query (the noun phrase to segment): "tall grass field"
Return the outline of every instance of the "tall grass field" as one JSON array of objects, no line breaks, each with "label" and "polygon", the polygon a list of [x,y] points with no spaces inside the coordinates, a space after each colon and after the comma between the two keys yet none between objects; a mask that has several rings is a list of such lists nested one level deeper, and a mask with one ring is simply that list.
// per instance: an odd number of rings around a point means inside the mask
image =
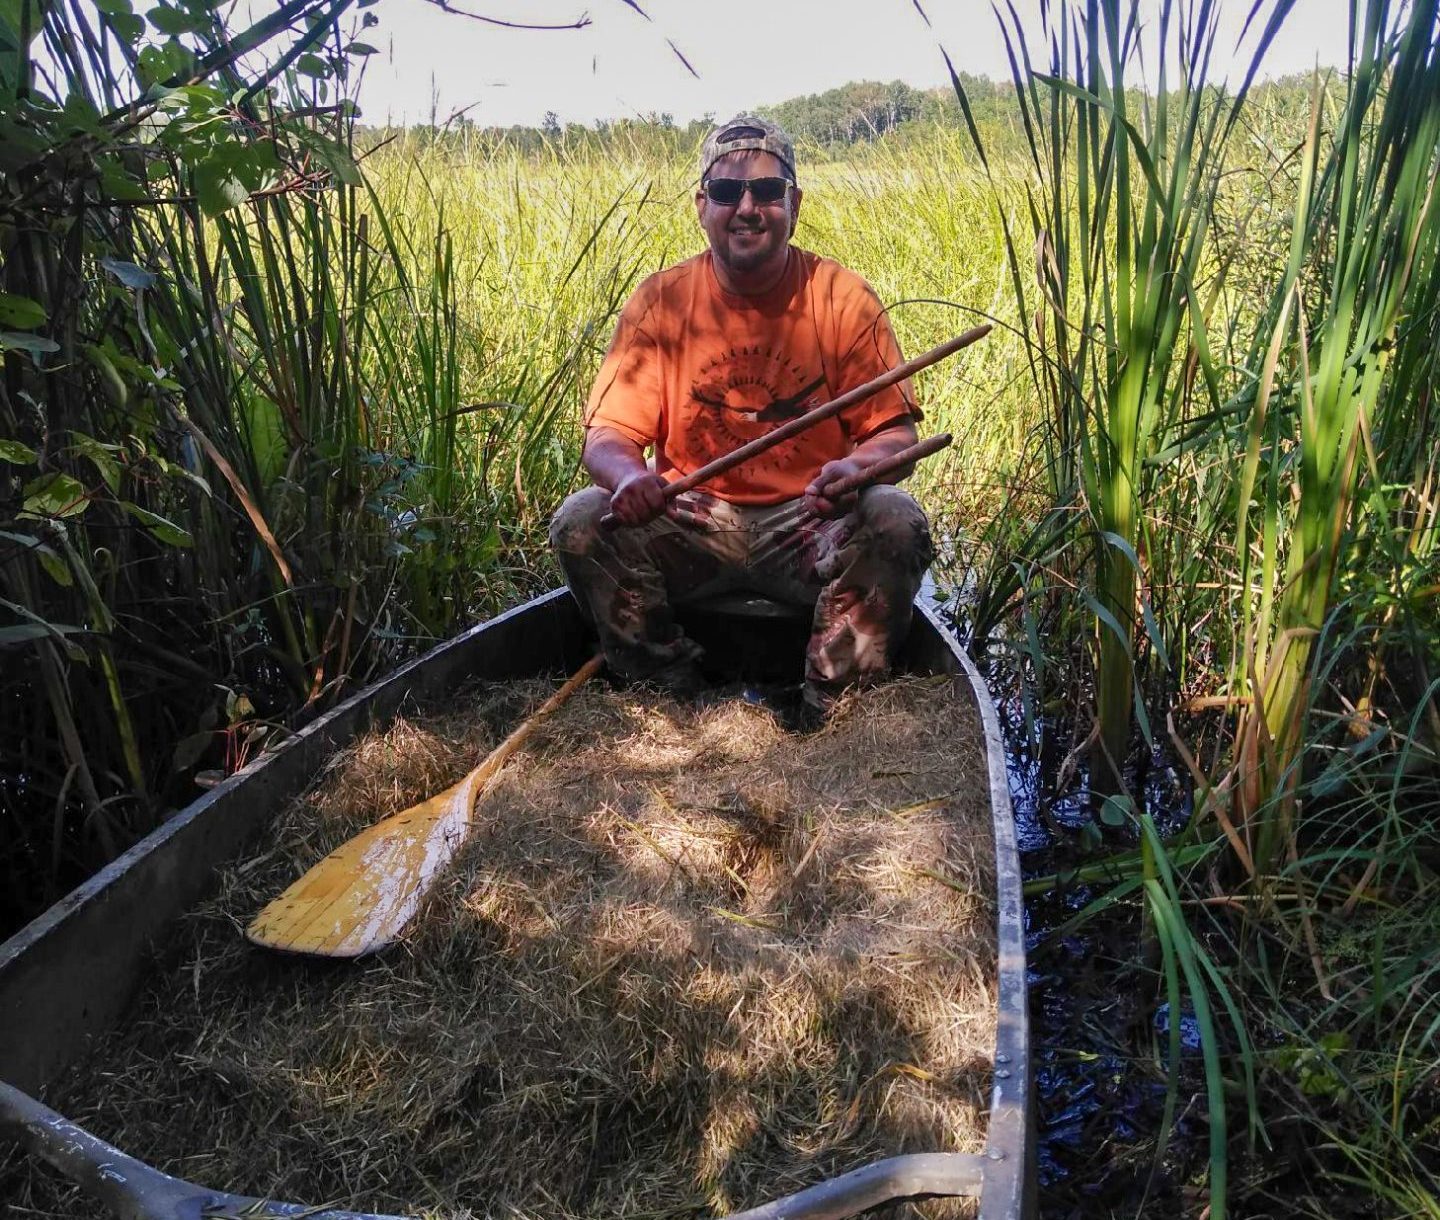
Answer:
[{"label": "tall grass field", "polygon": [[[983,97],[962,78],[924,114],[865,140],[801,144],[799,244],[847,264],[874,285],[910,355],[987,320],[989,338],[918,377],[923,432],[956,436],[911,482],[936,527],[938,592],[991,677],[1019,754],[1041,762],[1041,805],[1082,809],[1080,822],[1051,819],[1058,867],[1028,885],[1069,912],[1036,959],[1092,923],[1126,947],[1114,985],[1142,996],[1145,1019],[1115,1037],[1161,1099],[1108,1214],[1440,1216],[1440,206],[1440,36],[1434,4],[1350,0],[1350,59],[1344,68],[1263,84],[1267,51],[1291,4],[1255,0],[1243,72],[1219,79],[1214,4],[1085,0],[1032,21],[1001,20],[1015,74]],[[344,104],[363,17],[342,1],[289,0],[250,31],[230,31],[204,6],[171,5],[152,31],[117,3],[94,29],[65,6],[48,7],[0,59],[0,227],[0,880],[13,926],[271,742],[422,648],[558,582],[544,539],[550,513],[580,483],[581,407],[623,302],[644,276],[704,248],[693,205],[699,129],[632,123],[519,137],[467,128],[367,131]]]}]

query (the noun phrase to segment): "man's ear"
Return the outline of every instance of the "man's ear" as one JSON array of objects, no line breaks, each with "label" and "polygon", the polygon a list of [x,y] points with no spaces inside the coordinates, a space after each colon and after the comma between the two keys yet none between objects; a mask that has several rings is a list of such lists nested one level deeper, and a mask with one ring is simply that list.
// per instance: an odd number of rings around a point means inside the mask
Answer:
[{"label": "man's ear", "polygon": [[707,201],[707,197],[703,187],[697,189],[695,199],[697,219],[703,227],[705,205]]},{"label": "man's ear", "polygon": [[792,238],[798,224],[798,219],[803,193],[799,187],[795,185],[790,192],[792,204],[791,211],[790,235]]}]

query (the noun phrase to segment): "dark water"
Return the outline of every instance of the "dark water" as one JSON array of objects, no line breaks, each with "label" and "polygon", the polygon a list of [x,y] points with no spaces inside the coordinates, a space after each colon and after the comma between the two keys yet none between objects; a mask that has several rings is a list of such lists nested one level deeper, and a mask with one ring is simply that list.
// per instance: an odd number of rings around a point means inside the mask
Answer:
[{"label": "dark water", "polygon": [[[1040,1214],[1048,1218],[1199,1215],[1207,1201],[1201,1189],[1208,1137],[1198,1073],[1199,1041],[1193,1013],[1178,1014],[1186,1059],[1172,1133],[1164,1154],[1156,1158],[1156,1134],[1162,1128],[1166,1086],[1165,1063],[1170,1019],[1143,936],[1138,901],[1120,905],[1066,933],[1059,930],[1108,887],[1071,883],[1025,898],[1032,1031]],[[1068,725],[1054,718],[1035,724],[1038,750],[1021,712],[1014,675],[1000,658],[988,657],[980,662],[997,704],[1003,730],[1022,872],[1027,881],[1054,875],[1136,845],[1134,834],[1101,827],[1082,766],[1059,793],[1052,787],[1071,737]],[[1191,791],[1170,761],[1158,750],[1132,762],[1128,785],[1164,838],[1182,830],[1192,812]]]},{"label": "dark water", "polygon": [[[1038,1129],[1037,1160],[1042,1217],[1197,1214],[1204,1203],[1183,1185],[1203,1164],[1208,1136],[1203,1111],[1185,1104],[1190,1094],[1183,1087],[1167,1154],[1156,1163],[1155,1137],[1162,1125],[1166,1085],[1163,1063],[1171,1013],[1159,999],[1153,966],[1147,961],[1138,904],[1118,906],[1062,935],[1058,930],[1106,887],[1076,884],[1026,898],[1026,926]],[[1082,774],[1071,791],[1057,794],[1046,786],[1062,759],[1034,754],[1017,707],[1000,702],[1023,873],[1028,881],[1083,864],[1089,856],[1131,848],[1134,840],[1099,831]],[[1191,801],[1162,757],[1154,755],[1134,791],[1165,837],[1188,821]],[[1193,1014],[1179,1013],[1183,1047],[1198,1056],[1199,1042]]]}]

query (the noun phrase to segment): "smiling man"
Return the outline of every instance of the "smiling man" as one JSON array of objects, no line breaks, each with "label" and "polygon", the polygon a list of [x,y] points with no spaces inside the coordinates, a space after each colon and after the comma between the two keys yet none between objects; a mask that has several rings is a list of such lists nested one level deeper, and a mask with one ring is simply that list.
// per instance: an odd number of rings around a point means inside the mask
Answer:
[{"label": "smiling man", "polygon": [[[709,250],[648,278],[626,304],[586,407],[583,461],[595,485],[569,497],[552,522],[551,539],[573,594],[596,623],[608,664],[622,678],[682,688],[698,681],[699,649],[676,625],[672,607],[733,590],[751,591],[815,610],[804,675],[806,702],[823,710],[845,686],[884,675],[908,629],[912,602],[932,553],[926,518],[914,500],[893,485],[877,485],[835,502],[823,493],[829,483],[915,443],[918,413],[909,381],[885,390],[666,504],[665,485],[901,363],[902,357],[884,310],[866,281],[834,262],[791,245],[801,205],[792,140],[778,127],[754,115],[741,115],[714,129],[703,145],[695,207]],[[609,532],[599,522],[607,512],[622,524]]]}]

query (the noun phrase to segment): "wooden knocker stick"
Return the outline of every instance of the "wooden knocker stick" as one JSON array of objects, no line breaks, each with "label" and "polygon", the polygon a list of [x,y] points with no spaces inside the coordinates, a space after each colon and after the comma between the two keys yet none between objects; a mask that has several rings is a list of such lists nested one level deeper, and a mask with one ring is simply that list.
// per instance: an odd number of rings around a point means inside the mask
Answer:
[{"label": "wooden knocker stick", "polygon": [[[824,404],[739,447],[730,453],[702,466],[691,474],[667,484],[663,493],[667,502],[823,421],[971,345],[987,335],[992,328],[988,323],[974,328],[894,368]],[[601,528],[612,529],[622,524],[612,512],[601,517]]]},{"label": "wooden knocker stick", "polygon": [[821,492],[825,498],[832,501],[880,481],[895,472],[919,461],[949,446],[953,439],[951,434],[944,433],[923,440],[888,457],[872,463],[856,473],[828,483]]}]

